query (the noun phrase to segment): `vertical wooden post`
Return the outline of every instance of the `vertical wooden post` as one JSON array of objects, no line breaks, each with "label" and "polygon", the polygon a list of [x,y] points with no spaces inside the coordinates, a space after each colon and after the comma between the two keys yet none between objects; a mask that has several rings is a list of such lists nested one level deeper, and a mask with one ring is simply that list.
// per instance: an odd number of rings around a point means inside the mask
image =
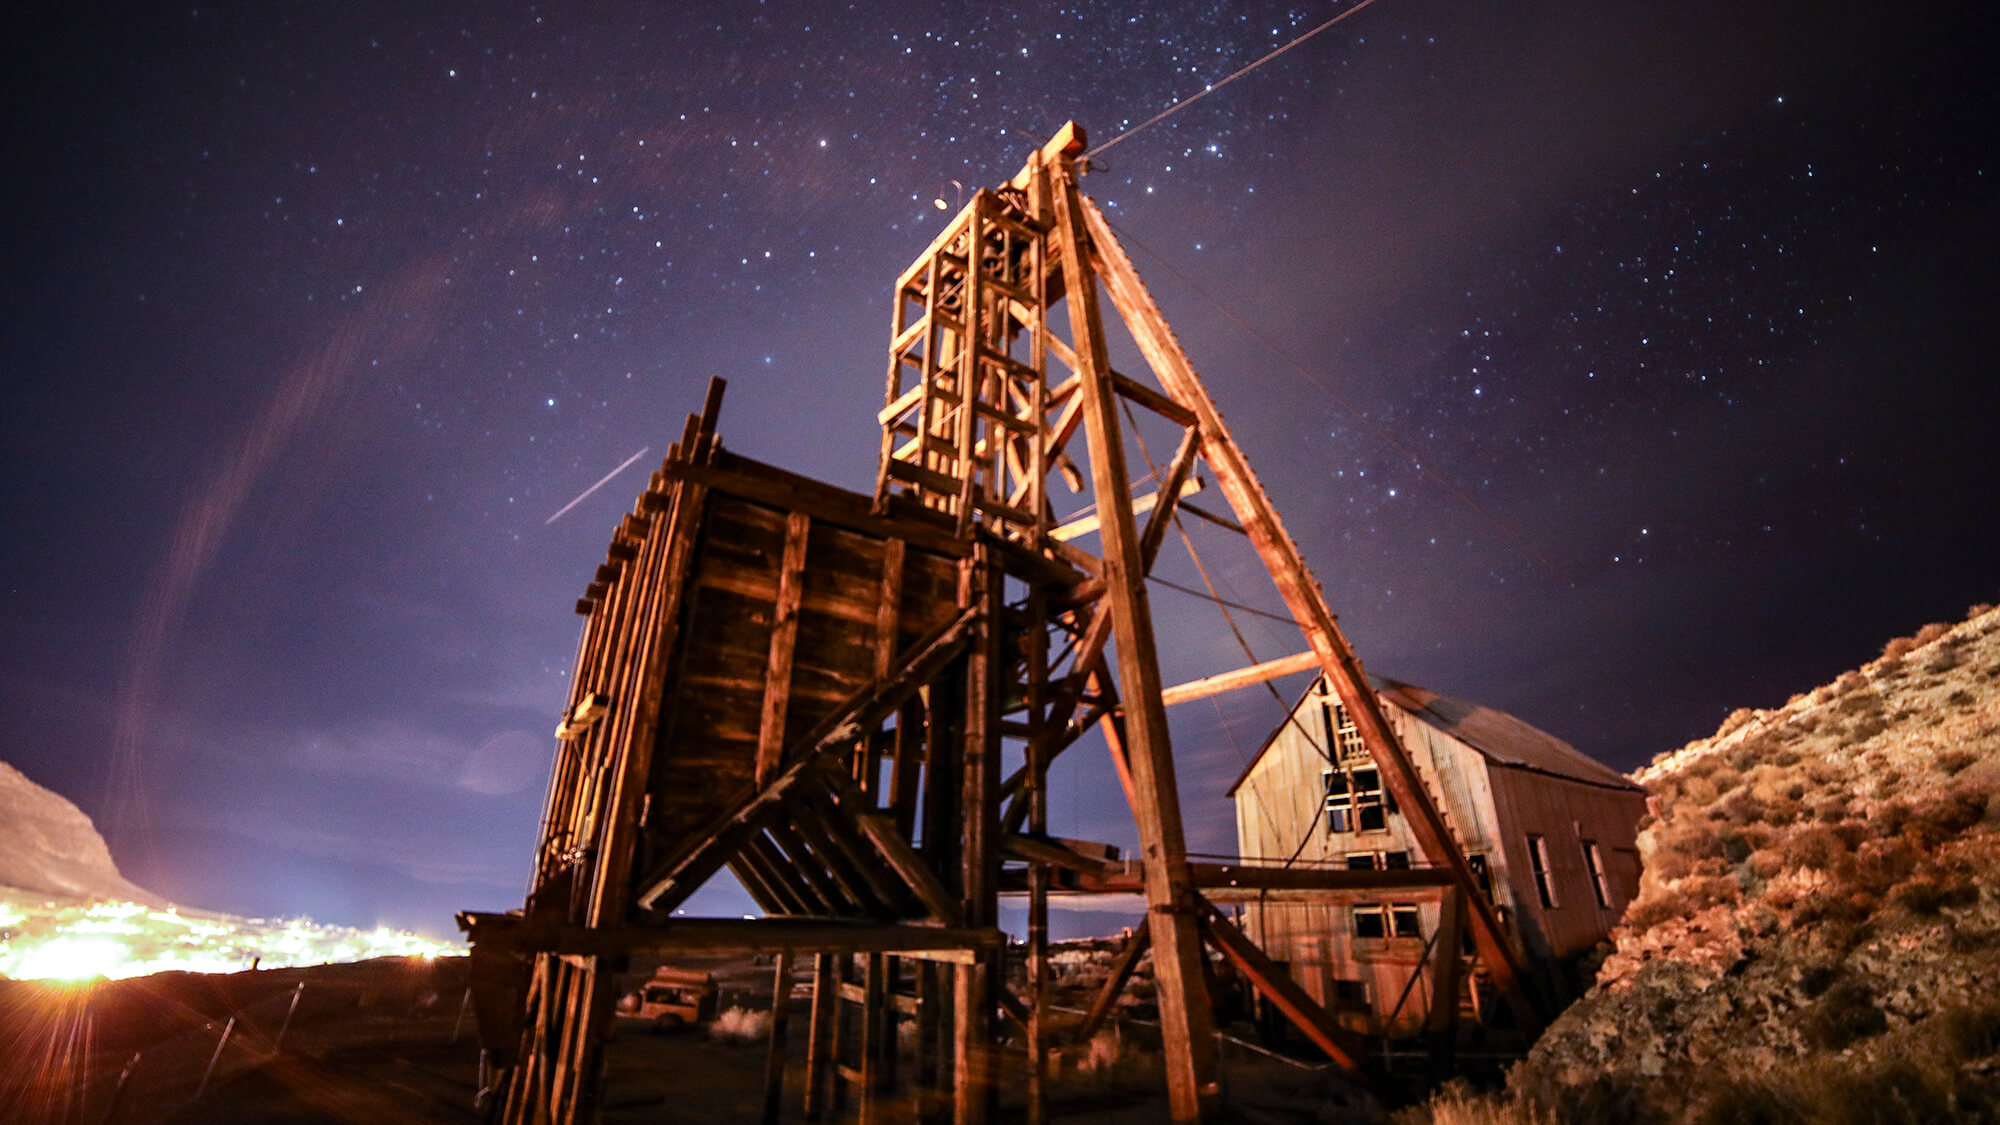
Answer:
[{"label": "vertical wooden post", "polygon": [[1434,1073],[1441,1075],[1450,1062],[1455,1046],[1462,976],[1463,911],[1461,907],[1462,892],[1457,887],[1447,887],[1442,895],[1432,975],[1431,1009],[1428,1014],[1427,1029],[1431,1039],[1431,1056]]},{"label": "vertical wooden post", "polygon": [[[996,800],[999,787],[999,708],[1001,581],[983,543],[964,565],[962,584],[968,604],[980,606],[981,615],[966,663],[962,764],[963,850],[960,855],[961,905],[964,925],[982,927],[996,924],[999,856]],[[991,1119],[997,1088],[992,1026],[1003,953],[982,950],[972,963],[955,966],[954,992],[955,1125],[982,1125]]]},{"label": "vertical wooden post", "polygon": [[870,952],[863,959],[862,1003],[859,1030],[859,1118],[861,1125],[885,1125],[887,1110],[883,1096],[883,1076],[881,1068],[886,1001],[884,974],[884,955]]},{"label": "vertical wooden post", "polygon": [[[1027,1032],[1028,1125],[1045,1125],[1047,1118],[1046,1094],[1048,1037],[1049,945],[1048,896],[1051,870],[1046,863],[1035,861],[1029,866],[1030,896],[1028,915],[1028,983],[1030,991]],[[1045,837],[1048,829],[1047,772],[1047,731],[1045,724],[1047,647],[1046,595],[1039,586],[1030,591],[1027,602],[1026,703],[1032,732],[1026,747],[1028,828],[1038,838]]]},{"label": "vertical wooden post", "polygon": [[822,1122],[828,1113],[832,1082],[833,1043],[838,1013],[839,976],[836,966],[836,954],[821,953],[814,956],[814,986],[810,1012],[807,1077],[805,1095],[805,1117],[808,1122]]},{"label": "vertical wooden post", "polygon": [[789,949],[776,954],[770,1028],[764,1079],[765,1085],[762,1119],[763,1125],[777,1125],[781,1118],[790,1014],[791,974],[793,955]]},{"label": "vertical wooden post", "polygon": [[789,708],[792,670],[797,641],[807,548],[811,525],[809,516],[796,512],[788,515],[766,672],[766,685],[756,761],[756,781],[760,787],[779,769]]},{"label": "vertical wooden post", "polygon": [[1089,239],[1071,162],[1058,160],[1053,194],[1074,353],[1077,361],[1094,492],[1098,502],[1106,610],[1112,613],[1120,693],[1124,703],[1128,766],[1131,771],[1153,943],[1171,1112],[1174,1122],[1193,1122],[1209,1117],[1217,1094],[1212,1012],[1202,977],[1203,952],[1193,879],[1187,858],[1138,532],[1129,501],[1130,488],[1108,354],[1096,300],[1096,278],[1088,263]]}]

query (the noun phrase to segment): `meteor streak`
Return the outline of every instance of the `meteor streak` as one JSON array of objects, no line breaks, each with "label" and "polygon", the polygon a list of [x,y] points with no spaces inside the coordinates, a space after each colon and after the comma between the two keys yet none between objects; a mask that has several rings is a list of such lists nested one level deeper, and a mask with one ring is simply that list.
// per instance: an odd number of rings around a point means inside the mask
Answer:
[{"label": "meteor streak", "polygon": [[558,519],[613,479],[650,450],[649,446],[641,449],[557,511],[545,521],[545,526],[552,524]]}]

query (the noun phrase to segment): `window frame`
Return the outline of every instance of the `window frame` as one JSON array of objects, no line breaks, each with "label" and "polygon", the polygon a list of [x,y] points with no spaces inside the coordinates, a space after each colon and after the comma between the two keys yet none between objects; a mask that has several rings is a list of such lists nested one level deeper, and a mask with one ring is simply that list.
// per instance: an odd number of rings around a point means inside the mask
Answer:
[{"label": "window frame", "polygon": [[1346,773],[1334,766],[1322,767],[1323,796],[1321,810],[1327,835],[1346,834],[1355,831],[1352,785]]},{"label": "window frame", "polygon": [[1614,903],[1601,848],[1595,839],[1585,839],[1580,841],[1586,868],[1598,906],[1602,909],[1614,909]]},{"label": "window frame", "polygon": [[1526,836],[1531,871],[1541,904],[1544,909],[1555,909],[1560,907],[1560,899],[1556,892],[1552,859],[1545,836],[1529,832]]}]

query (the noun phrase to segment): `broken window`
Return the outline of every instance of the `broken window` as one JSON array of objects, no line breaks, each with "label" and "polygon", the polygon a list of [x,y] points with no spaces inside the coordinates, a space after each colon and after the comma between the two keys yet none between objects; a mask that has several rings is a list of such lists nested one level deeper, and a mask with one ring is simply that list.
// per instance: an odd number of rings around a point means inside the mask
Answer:
[{"label": "broken window", "polygon": [[1370,768],[1353,770],[1351,778],[1355,819],[1359,831],[1386,831],[1386,811],[1382,787],[1378,770]]},{"label": "broken window", "polygon": [[1593,840],[1583,840],[1582,848],[1586,866],[1599,907],[1608,909],[1613,905],[1599,844]]},{"label": "broken window", "polygon": [[1559,905],[1553,883],[1553,873],[1546,841],[1542,836],[1530,834],[1526,837],[1533,877],[1541,904],[1544,908],[1554,908]]},{"label": "broken window", "polygon": [[1356,905],[1352,910],[1354,936],[1358,939],[1380,939],[1388,936],[1388,920],[1382,905],[1374,903]]},{"label": "broken window", "polygon": [[1336,979],[1333,981],[1335,1006],[1340,1009],[1353,1010],[1366,1010],[1368,1006],[1367,985],[1365,981],[1359,980]]},{"label": "broken window", "polygon": [[1488,858],[1484,853],[1471,853],[1465,856],[1473,874],[1475,882],[1483,896],[1490,902],[1493,898],[1493,889],[1491,873]]},{"label": "broken window", "polygon": [[1353,907],[1353,934],[1358,939],[1413,938],[1421,937],[1418,906],[1411,904],[1394,904],[1364,903]]},{"label": "broken window", "polygon": [[1336,769],[1329,768],[1321,770],[1325,787],[1324,806],[1328,833],[1346,833],[1354,830],[1353,811],[1353,797],[1348,777],[1345,773]]},{"label": "broken window", "polygon": [[1361,831],[1383,831],[1387,829],[1387,814],[1397,812],[1395,802],[1383,789],[1379,769],[1363,768],[1347,771],[1329,766],[1321,769],[1325,790],[1324,804],[1328,833],[1343,833]]},{"label": "broken window", "polygon": [[1357,760],[1368,761],[1366,749],[1358,728],[1350,718],[1343,705],[1329,697],[1322,705],[1322,725],[1327,743],[1332,750],[1335,760],[1345,763]]},{"label": "broken window", "polygon": [[1395,905],[1390,908],[1390,922],[1392,935],[1401,938],[1416,938],[1421,937],[1418,908],[1414,905]]}]

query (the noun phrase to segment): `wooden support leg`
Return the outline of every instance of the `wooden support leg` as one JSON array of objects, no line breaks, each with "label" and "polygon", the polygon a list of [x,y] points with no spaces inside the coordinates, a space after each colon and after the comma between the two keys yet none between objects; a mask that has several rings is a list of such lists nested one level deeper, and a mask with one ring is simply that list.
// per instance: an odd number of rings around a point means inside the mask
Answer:
[{"label": "wooden support leg", "polygon": [[883,1125],[889,1118],[883,1067],[885,1029],[892,1023],[887,1017],[888,1001],[885,976],[886,957],[879,953],[870,953],[864,959],[863,1003],[860,1022],[859,1083],[860,1122],[864,1125]]},{"label": "wooden support leg", "polygon": [[995,980],[989,970],[989,955],[982,954],[977,962],[954,966],[953,980],[954,1050],[954,1125],[982,1125],[991,1120],[991,1103],[997,1091],[993,1063],[993,1014],[995,1005],[989,991]]},{"label": "wooden support leg", "polygon": [[832,1086],[833,1045],[838,1011],[839,978],[836,954],[821,953],[815,956],[814,985],[809,1033],[805,1115],[809,1122],[823,1121],[828,1115]]},{"label": "wooden support leg", "polygon": [[1454,887],[1445,889],[1441,904],[1434,959],[1432,999],[1427,1024],[1433,1073],[1443,1075],[1449,1069],[1456,1043],[1460,993],[1463,985],[1462,968],[1463,914],[1460,890]]},{"label": "wooden support leg", "polygon": [[781,1115],[790,1010],[791,974],[793,954],[788,950],[776,954],[770,1028],[765,1071],[765,1092],[762,1116],[763,1125],[777,1125]]},{"label": "wooden support leg", "polygon": [[944,1000],[940,966],[925,960],[917,963],[917,1001],[915,1063],[911,1083],[915,1100],[910,1117],[917,1120],[934,1120],[939,1102],[937,1095],[945,1086],[947,1076],[942,1055]]}]

